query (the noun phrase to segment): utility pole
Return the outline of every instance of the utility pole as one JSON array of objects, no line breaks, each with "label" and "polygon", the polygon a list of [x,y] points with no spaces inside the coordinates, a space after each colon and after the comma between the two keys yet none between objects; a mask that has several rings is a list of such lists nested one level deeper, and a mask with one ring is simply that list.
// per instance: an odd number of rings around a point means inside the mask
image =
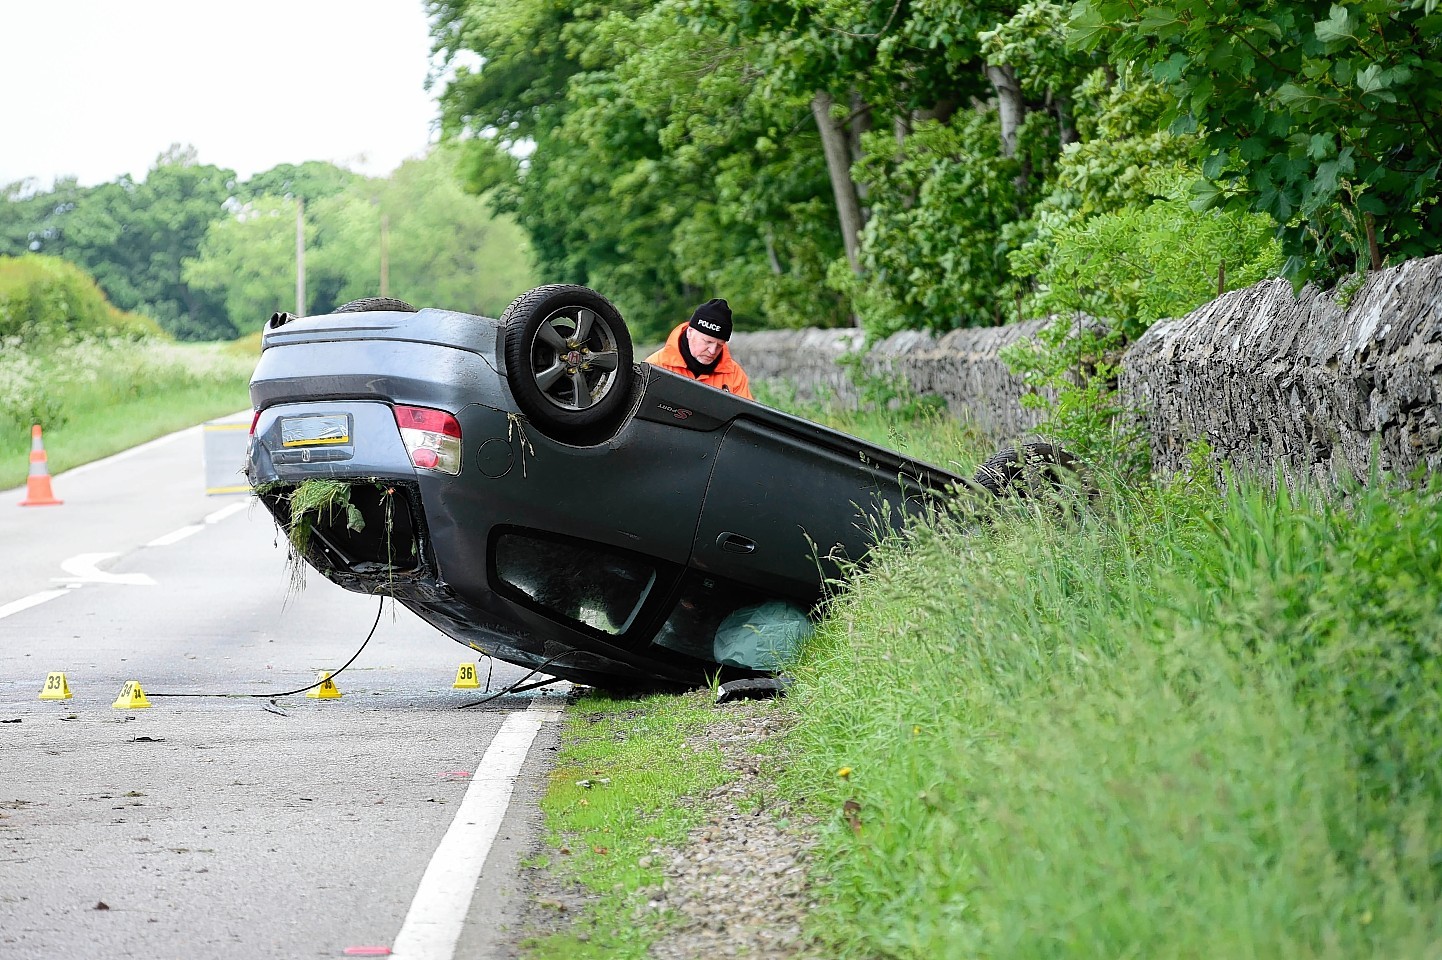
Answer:
[{"label": "utility pole", "polygon": [[296,238],[296,316],[306,316],[305,262],[304,257],[304,200],[297,196]]},{"label": "utility pole", "polygon": [[388,215],[382,212],[380,220],[380,263],[379,296],[388,297],[388,277],[389,269],[388,246]]}]

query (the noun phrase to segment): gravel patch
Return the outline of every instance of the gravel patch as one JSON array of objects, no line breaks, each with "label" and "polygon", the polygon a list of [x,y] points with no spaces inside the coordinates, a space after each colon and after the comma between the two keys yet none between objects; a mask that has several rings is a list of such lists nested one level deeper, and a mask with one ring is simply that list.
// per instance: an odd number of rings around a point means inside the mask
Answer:
[{"label": "gravel patch", "polygon": [[739,703],[716,708],[729,714],[691,744],[696,751],[718,747],[738,779],[695,801],[710,813],[705,823],[692,830],[684,847],[658,853],[664,864],[665,883],[651,894],[647,908],[675,910],[681,921],[652,945],[651,955],[659,960],[683,960],[706,957],[790,958],[816,956],[803,937],[802,920],[813,906],[806,867],[815,841],[803,834],[794,809],[766,792],[769,785],[761,775],[756,746],[784,732],[788,719],[770,703]]},{"label": "gravel patch", "polygon": [[[821,959],[825,955],[803,935],[803,918],[815,906],[806,876],[816,827],[774,794],[760,767],[769,760],[756,754],[758,746],[784,732],[790,719],[771,702],[740,701],[715,708],[725,715],[687,743],[695,751],[719,749],[736,779],[709,793],[684,801],[704,811],[705,819],[679,847],[654,847],[641,866],[660,866],[663,883],[640,891],[637,919],[662,910],[673,917],[664,934],[650,948],[654,960],[686,960],[721,957]],[[544,870],[525,871],[531,890],[522,928],[531,935],[561,932],[593,894]]]}]

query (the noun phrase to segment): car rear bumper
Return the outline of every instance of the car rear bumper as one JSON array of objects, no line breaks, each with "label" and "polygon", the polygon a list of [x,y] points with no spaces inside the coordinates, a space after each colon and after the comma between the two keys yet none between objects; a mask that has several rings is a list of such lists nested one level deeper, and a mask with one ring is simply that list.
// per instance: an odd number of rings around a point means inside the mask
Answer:
[{"label": "car rear bumper", "polygon": [[[248,462],[248,474],[255,491],[305,561],[332,582],[357,594],[392,597],[455,641],[487,655],[573,681],[607,687],[687,688],[705,680],[694,664],[672,663],[639,651],[620,648],[581,630],[568,628],[498,593],[490,582],[487,551],[490,522],[462,528],[454,520],[463,498],[458,480],[413,467],[388,403],[353,400],[281,404],[260,412]],[[338,481],[344,505],[332,514],[313,516],[298,544],[292,521],[292,499],[307,481]],[[471,406],[470,417],[480,417],[490,431],[502,430],[505,414]],[[504,514],[522,509],[498,488],[491,492],[490,507]],[[524,468],[518,464],[510,471],[519,476]]]}]

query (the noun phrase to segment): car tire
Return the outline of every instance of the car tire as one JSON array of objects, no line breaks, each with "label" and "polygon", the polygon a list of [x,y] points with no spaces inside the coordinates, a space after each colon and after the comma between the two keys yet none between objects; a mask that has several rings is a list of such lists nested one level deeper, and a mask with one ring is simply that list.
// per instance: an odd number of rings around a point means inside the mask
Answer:
[{"label": "car tire", "polygon": [[[999,497],[1013,496],[1030,497],[1041,491],[1054,494],[1081,478],[1083,465],[1080,460],[1060,447],[1047,442],[1036,441],[1003,448],[985,461],[977,470],[973,478],[974,482]],[[1093,492],[1088,484],[1087,490],[1089,497]]]},{"label": "car tire", "polygon": [[384,297],[373,297],[354,300],[335,309],[334,314],[385,311],[404,312],[418,312],[417,308],[401,300]]},{"label": "car tire", "polygon": [[534,288],[516,299],[501,316],[507,381],[519,409],[543,434],[564,442],[584,445],[601,442],[616,432],[630,407],[634,378],[632,341],[627,327],[617,308],[601,294],[581,285],[555,284]]}]

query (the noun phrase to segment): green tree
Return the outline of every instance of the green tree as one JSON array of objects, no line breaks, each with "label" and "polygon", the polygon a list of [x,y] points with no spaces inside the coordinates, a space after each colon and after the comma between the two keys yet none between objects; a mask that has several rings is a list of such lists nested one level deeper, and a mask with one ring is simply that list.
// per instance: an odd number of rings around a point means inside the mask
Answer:
[{"label": "green tree", "polygon": [[[499,187],[495,195],[504,209],[514,210],[534,241],[540,271],[546,279],[589,283],[616,299],[642,339],[659,337],[705,295],[731,298],[743,329],[764,311],[776,322],[827,324],[846,321],[845,303],[822,287],[827,263],[842,252],[833,214],[819,202],[827,193],[826,169],[811,114],[812,93],[780,98],[754,62],[744,39],[724,37],[709,9],[687,0],[580,7],[574,16],[542,3],[503,8],[485,3],[459,3],[465,28],[448,32],[449,54],[473,48],[485,58],[479,69],[467,71],[443,94],[450,135],[467,139],[473,190]],[[523,32],[517,21],[549,24],[533,56],[514,63],[509,38]],[[535,148],[523,163],[511,151],[523,142]],[[550,75],[534,71],[537,60],[553,64]]]},{"label": "green tree", "polygon": [[[452,68],[453,75],[441,97],[443,132],[451,137],[464,134],[488,137],[507,147],[536,138],[548,124],[548,116],[564,99],[569,79],[582,68],[576,53],[607,8],[598,4],[580,6],[560,0],[427,0],[436,54]],[[481,56],[481,64],[472,63],[473,54]]]},{"label": "green tree", "polygon": [[57,240],[63,219],[90,192],[90,188],[81,188],[74,177],[58,179],[50,191],[39,190],[34,180],[23,180],[0,187],[0,255],[16,257],[28,253],[39,253]]},{"label": "green tree", "polygon": [[895,152],[886,154],[881,134],[871,134],[872,153],[858,166],[870,188],[875,212],[863,236],[862,275],[853,286],[854,303],[872,337],[883,337],[899,329],[922,328],[945,330],[963,326],[999,324],[1015,316],[1015,292],[1007,263],[1008,229],[1026,204],[1020,184],[1023,166],[1015,157],[1004,157],[999,145],[998,118],[993,114],[969,113],[949,123],[922,122]]},{"label": "green tree", "polygon": [[184,261],[183,278],[189,285],[221,299],[231,328],[239,334],[256,330],[273,312],[294,308],[296,281],[296,200],[264,195],[232,207],[227,215],[212,223],[195,256]]},{"label": "green tree", "polygon": [[1126,0],[1080,0],[1070,21],[1076,42],[1085,49],[1105,49],[1115,64],[1138,64],[1167,89],[1174,101],[1165,118],[1175,133],[1195,134],[1204,181],[1196,187],[1198,206],[1262,212],[1272,218],[1287,258],[1285,271],[1297,284],[1312,277],[1325,281],[1357,269],[1437,252],[1442,246],[1442,190],[1437,181],[1442,158],[1442,15],[1435,0],[1315,0],[1257,5],[1234,0],[1168,0],[1142,8]]},{"label": "green tree", "polygon": [[1198,142],[1187,134],[1158,133],[1155,122],[1171,106],[1163,83],[1105,64],[1110,46],[1067,44],[1067,11],[1054,0],[993,0],[962,6],[942,0],[787,0],[618,0],[575,7],[548,0],[433,0],[437,50],[456,75],[441,94],[446,138],[464,142],[468,185],[517,217],[532,239],[542,278],[591,284],[616,299],[643,339],[660,335],[702,296],[725,295],[738,307],[738,325],[829,324],[859,319],[876,336],[905,327],[944,328],[1009,321],[1031,293],[1030,279],[1015,277],[1010,256],[1093,214],[1146,207],[1155,198],[1143,187],[1150,164],[1170,165]]},{"label": "green tree", "polygon": [[[697,300],[717,294],[729,298],[744,330],[764,314],[772,325],[831,325],[848,322],[847,304],[824,287],[827,264],[843,252],[834,217],[823,201],[828,191],[825,163],[810,115],[810,95],[785,97],[761,84],[750,43],[742,37],[732,44],[699,19],[682,28],[694,4],[666,0],[634,19],[613,15],[598,29],[598,42],[622,54],[613,74],[617,91],[636,113],[638,140],[634,161],[609,186],[610,203],[631,210],[623,240],[627,249],[652,252],[659,262],[673,264],[680,281],[678,294],[657,311],[656,333],[662,333],[687,314]],[[628,258],[619,266],[634,273]],[[627,280],[626,272],[616,271],[617,281]]]},{"label": "green tree", "polygon": [[[888,11],[909,55],[887,72],[873,69],[866,82],[880,101],[894,104],[878,129],[863,136],[852,171],[869,208],[854,278],[833,270],[832,281],[847,290],[870,335],[879,337],[904,328],[945,329],[1001,323],[1017,317],[1024,288],[1012,276],[1007,255],[1035,236],[1034,210],[1054,196],[1059,155],[1082,146],[1098,91],[1084,83],[1095,72],[1096,58],[1066,49],[1063,8],[1046,0],[1030,0],[1022,5],[990,4],[961,10],[938,5],[892,6]],[[917,56],[947,71],[923,88],[915,80]],[[950,108],[963,96],[977,106],[960,112]],[[888,50],[895,38],[883,35],[878,48]],[[886,95],[885,91],[910,91],[910,99]],[[926,58],[919,51],[946,49]]]},{"label": "green tree", "polygon": [[[465,193],[456,170],[454,151],[437,149],[424,159],[407,161],[387,180],[351,176],[343,190],[304,205],[307,312],[324,312],[350,300],[379,295],[382,284],[382,246],[386,253],[387,294],[424,305],[499,316],[510,301],[534,284],[526,237],[511,217],[493,215],[484,199]],[[248,202],[232,204],[228,215],[212,225],[196,256],[185,264],[186,282],[223,300],[237,330],[250,330],[276,310],[295,309],[297,199],[262,195]],[[261,182],[281,182],[262,175]]]},{"label": "green tree", "polygon": [[28,208],[40,218],[28,224],[27,249],[69,259],[93,275],[115,307],[153,317],[168,332],[180,339],[220,339],[235,335],[220,299],[190,288],[182,276],[182,261],[194,255],[211,222],[222,217],[237,184],[232,170],[197,163],[194,149],[176,146],[159,157],[142,182],[127,177],[91,188],[77,188],[72,181],[63,181],[43,200],[36,199]]},{"label": "green tree", "polygon": [[1226,291],[1245,287],[1276,274],[1282,263],[1266,217],[1240,211],[1196,211],[1190,208],[1184,185],[1186,174],[1179,169],[1169,178],[1154,173],[1153,178],[1165,181],[1152,187],[1161,198],[1077,221],[1052,233],[1046,248],[1035,245],[1011,255],[1015,272],[1038,283],[1028,311],[1035,315],[1061,314],[1071,318],[1078,313],[1105,320],[1124,347],[1159,319],[1182,316]]},{"label": "green tree", "polygon": [[[654,248],[660,233],[638,211],[634,197],[624,210],[616,210],[609,184],[631,161],[660,153],[630,103],[617,93],[610,71],[619,54],[593,42],[597,29],[607,16],[646,8],[646,2],[576,5],[545,0],[500,3],[489,0],[433,0],[428,5],[435,27],[437,53],[453,67],[453,77],[441,95],[443,136],[466,142],[465,165],[473,192],[490,194],[498,210],[516,215],[530,236],[540,274],[546,281],[587,283],[618,299],[632,322],[644,328],[655,313],[665,310],[680,286],[674,267]],[[477,53],[483,60],[478,67],[465,62]],[[582,94],[572,99],[573,79]],[[644,251],[631,248],[636,241],[648,246]]]},{"label": "green tree", "polygon": [[1242,211],[1193,210],[1187,199],[1186,174],[1180,166],[1168,177],[1154,171],[1148,189],[1160,198],[1073,221],[1052,231],[1045,244],[1037,242],[1010,254],[1015,274],[1035,282],[1028,312],[1056,318],[1033,340],[1012,345],[1002,356],[1032,389],[1022,403],[1048,411],[1041,430],[1065,442],[1074,453],[1143,476],[1148,447],[1114,390],[1124,349],[1159,319],[1182,316],[1228,290],[1239,289],[1278,273],[1282,257],[1267,217]]},{"label": "green tree", "polygon": [[456,150],[437,148],[424,158],[405,161],[389,178],[353,184],[349,190],[314,205],[313,214],[319,239],[311,264],[317,277],[334,276],[337,302],[380,294],[382,226],[383,217],[387,266],[387,293],[422,306],[434,306],[499,317],[511,301],[536,284],[527,237],[511,216],[494,214],[485,198],[466,193],[458,174]]},{"label": "green tree", "polygon": [[283,163],[254,175],[240,185],[237,196],[242,200],[265,196],[302,199],[309,202],[336,195],[365,179],[362,175],[328,162],[320,161],[306,161],[300,164]]}]

